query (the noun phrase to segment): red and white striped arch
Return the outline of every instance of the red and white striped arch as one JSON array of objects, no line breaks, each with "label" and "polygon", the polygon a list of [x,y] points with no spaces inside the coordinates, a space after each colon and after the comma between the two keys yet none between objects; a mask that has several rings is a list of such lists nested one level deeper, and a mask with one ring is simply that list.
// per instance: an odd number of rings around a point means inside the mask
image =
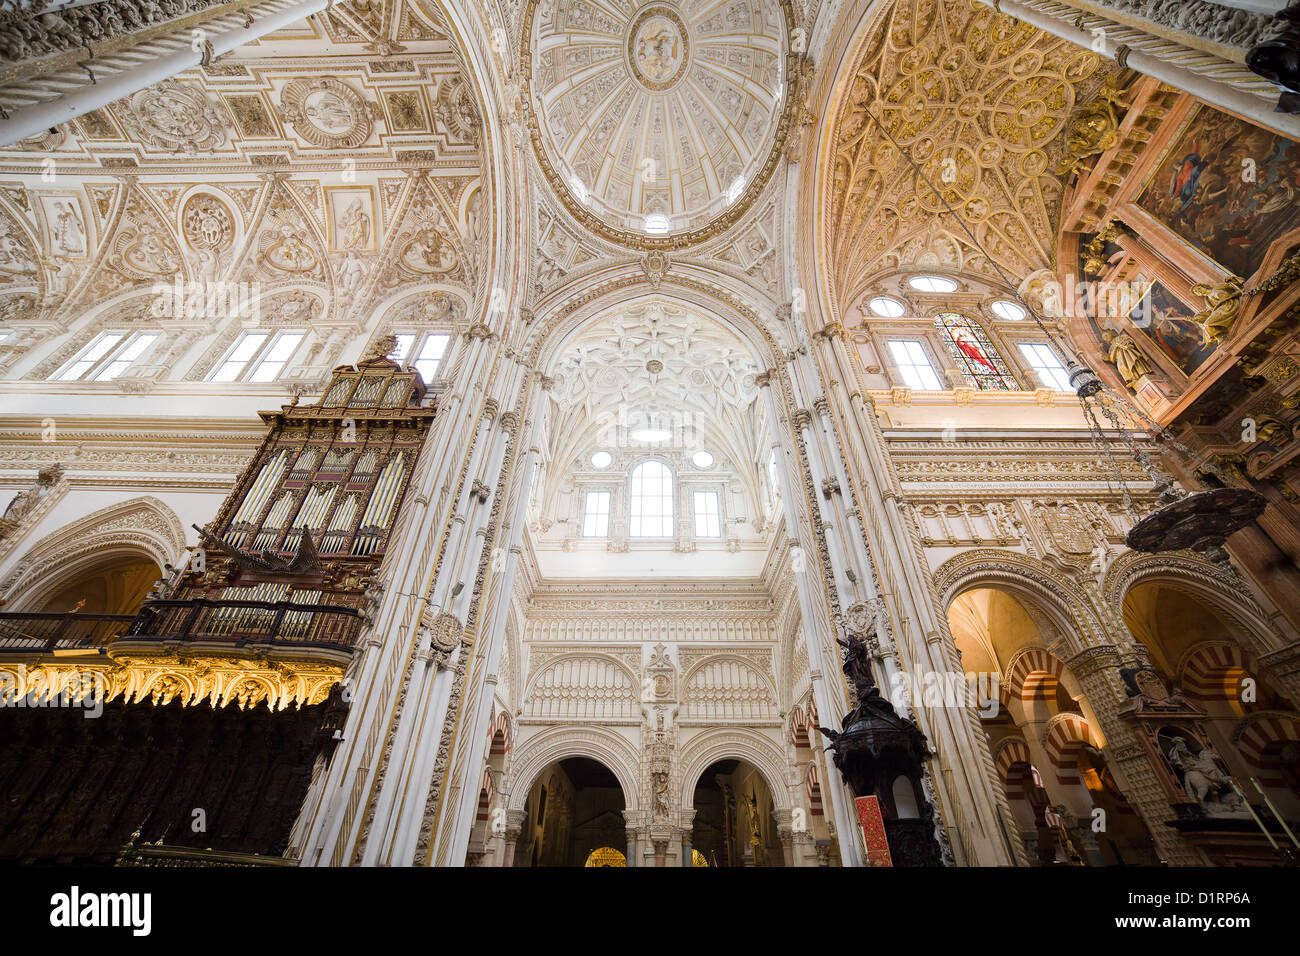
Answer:
[{"label": "red and white striped arch", "polygon": [[1184,656],[1180,677],[1181,688],[1189,698],[1205,701],[1238,700],[1240,695],[1240,683],[1243,677],[1250,675],[1252,670],[1248,655],[1240,646],[1225,642],[1205,642],[1195,646]]},{"label": "red and white striped arch", "polygon": [[1022,701],[1051,700],[1055,698],[1060,679],[1064,669],[1062,662],[1043,647],[1025,647],[1013,656],[1003,679],[1009,695]]},{"label": "red and white striped arch", "polygon": [[1066,712],[1055,715],[1048,723],[1043,747],[1056,769],[1058,778],[1064,784],[1079,784],[1078,755],[1084,745],[1093,744],[1093,736],[1087,720],[1080,715]]},{"label": "red and white striped arch", "polygon": [[824,807],[822,801],[819,771],[815,761],[809,761],[805,786],[810,812],[814,816],[824,816]]},{"label": "red and white striped arch", "polygon": [[1300,742],[1300,716],[1283,712],[1271,711],[1248,717],[1242,721],[1233,737],[1240,753],[1248,763],[1259,771],[1258,779],[1263,786],[1285,786],[1281,750],[1286,744]]},{"label": "red and white striped arch", "polygon": [[[1026,741],[1020,737],[1007,737],[998,743],[995,757],[998,776],[1002,780],[1008,800],[1019,799],[1026,797],[1026,787],[1032,785],[1030,778],[1032,767],[1030,752]],[[1024,765],[1024,770],[1013,770],[1019,763]]]},{"label": "red and white striped arch", "polygon": [[510,749],[510,729],[508,715],[505,711],[501,711],[494,720],[488,732],[488,753],[489,759],[496,757],[503,757]]},{"label": "red and white striped arch", "polygon": [[809,732],[811,725],[811,719],[808,713],[801,707],[796,706],[791,715],[790,724],[791,742],[796,747],[809,748],[811,745],[809,737]]},{"label": "red and white striped arch", "polygon": [[482,823],[488,821],[493,791],[493,785],[492,776],[489,770],[485,768],[480,783],[480,790],[475,822]]}]

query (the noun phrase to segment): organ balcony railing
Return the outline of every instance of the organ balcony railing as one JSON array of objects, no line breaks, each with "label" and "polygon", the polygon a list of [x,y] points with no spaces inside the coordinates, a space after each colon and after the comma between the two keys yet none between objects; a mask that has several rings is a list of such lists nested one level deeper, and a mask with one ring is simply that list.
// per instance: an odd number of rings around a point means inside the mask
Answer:
[{"label": "organ balcony railing", "polygon": [[69,653],[129,642],[133,646],[168,643],[221,645],[234,649],[254,647],[352,652],[363,622],[361,610],[350,607],[318,603],[195,598],[184,600],[149,600],[136,615],[43,612],[39,613],[0,612],[0,654]]}]

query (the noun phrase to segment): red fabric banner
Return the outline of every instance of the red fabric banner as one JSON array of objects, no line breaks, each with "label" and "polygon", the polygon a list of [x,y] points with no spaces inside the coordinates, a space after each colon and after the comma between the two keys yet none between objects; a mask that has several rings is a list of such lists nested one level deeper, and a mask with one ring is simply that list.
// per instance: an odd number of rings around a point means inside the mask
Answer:
[{"label": "red fabric banner", "polygon": [[854,798],[865,842],[868,865],[877,866],[892,867],[892,862],[883,821],[883,816],[876,796]]}]

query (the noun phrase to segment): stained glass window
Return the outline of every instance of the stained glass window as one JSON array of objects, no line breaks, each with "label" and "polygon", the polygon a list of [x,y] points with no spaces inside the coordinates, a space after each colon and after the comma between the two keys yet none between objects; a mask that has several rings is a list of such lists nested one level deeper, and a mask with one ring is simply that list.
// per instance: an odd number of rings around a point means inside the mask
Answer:
[{"label": "stained glass window", "polygon": [[944,343],[948,348],[963,376],[970,385],[982,390],[1019,390],[1020,386],[988,338],[987,334],[981,326],[964,315],[953,313],[940,313],[935,320],[935,325]]}]

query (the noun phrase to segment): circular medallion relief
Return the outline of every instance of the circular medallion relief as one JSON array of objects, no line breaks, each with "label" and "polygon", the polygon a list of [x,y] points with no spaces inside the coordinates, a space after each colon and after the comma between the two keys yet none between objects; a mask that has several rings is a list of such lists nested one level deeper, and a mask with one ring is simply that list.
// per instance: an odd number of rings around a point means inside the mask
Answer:
[{"label": "circular medallion relief", "polygon": [[643,251],[681,248],[709,239],[739,219],[760,193],[779,160],[791,119],[789,31],[795,19],[791,0],[653,0],[606,0],[598,4],[557,0],[528,0],[521,38],[520,63],[530,104],[525,112],[539,166],[569,211],[595,234]]},{"label": "circular medallion relief", "polygon": [[300,137],[313,145],[333,148],[358,146],[368,138],[372,130],[371,110],[361,95],[346,84],[331,77],[313,79],[295,79],[286,86],[281,95],[282,113]]},{"label": "circular medallion relief", "polygon": [[686,72],[688,56],[688,39],[685,24],[675,10],[662,4],[645,8],[633,21],[629,33],[627,49],[630,67],[634,77],[646,89],[657,92],[667,90],[676,84]]},{"label": "circular medallion relief", "polygon": [[234,237],[235,227],[233,216],[225,205],[210,194],[198,193],[186,200],[182,213],[182,230],[190,247],[223,250],[231,245]]}]

